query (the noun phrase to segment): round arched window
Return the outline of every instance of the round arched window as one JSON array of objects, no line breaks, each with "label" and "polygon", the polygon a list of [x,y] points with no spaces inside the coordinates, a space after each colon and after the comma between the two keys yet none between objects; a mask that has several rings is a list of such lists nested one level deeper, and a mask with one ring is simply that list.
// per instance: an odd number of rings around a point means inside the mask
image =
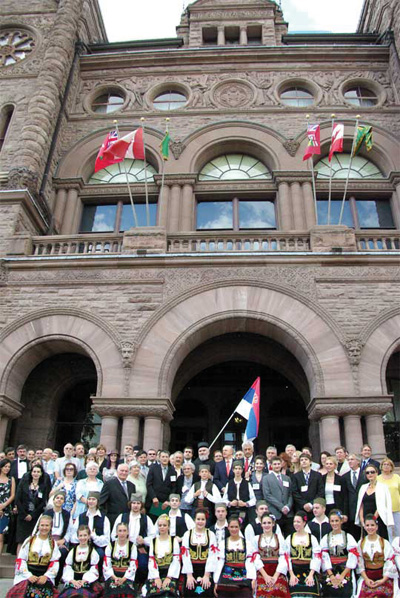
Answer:
[{"label": "round arched window", "polygon": [[103,93],[95,98],[92,103],[91,107],[93,111],[98,114],[109,114],[117,111],[121,109],[125,101],[125,97],[119,92],[113,91],[115,90],[111,90]]},{"label": "round arched window", "polygon": [[26,31],[19,29],[9,29],[0,31],[0,66],[9,66],[17,63],[25,59],[33,50],[35,46],[35,41],[33,35]]},{"label": "round arched window", "polygon": [[230,180],[267,179],[271,178],[271,174],[266,165],[256,158],[248,155],[240,154],[225,154],[214,159],[207,163],[201,170],[199,174],[199,180],[207,181],[208,180]]},{"label": "round arched window", "polygon": [[[366,179],[383,178],[383,174],[375,164],[362,156],[355,156],[352,161],[350,174],[350,178],[355,179]],[[332,178],[342,179],[346,179],[351,158],[350,154],[346,153],[334,153],[332,160]],[[318,179],[325,179],[330,177],[330,164],[327,156],[316,164],[315,169],[318,173]]]},{"label": "round arched window", "polygon": [[345,89],[344,94],[346,101],[354,105],[362,107],[370,107],[375,106],[378,102],[378,98],[375,92],[365,87],[357,85],[352,86]]},{"label": "round arched window", "polygon": [[157,172],[153,166],[141,160],[136,160],[126,159],[122,162],[116,163],[98,171],[92,175],[88,182],[90,184],[126,184],[126,176],[125,167],[128,174],[128,179],[130,183],[139,183],[144,182],[147,174],[147,182],[153,182],[154,176]]},{"label": "round arched window", "polygon": [[153,107],[158,110],[168,111],[171,110],[176,110],[184,107],[187,102],[187,98],[185,94],[179,91],[173,89],[169,89],[164,91],[156,96],[153,100]]},{"label": "round arched window", "polygon": [[280,94],[280,99],[282,103],[288,106],[299,107],[305,107],[314,104],[314,97],[312,93],[303,87],[294,86],[289,88],[284,89]]}]

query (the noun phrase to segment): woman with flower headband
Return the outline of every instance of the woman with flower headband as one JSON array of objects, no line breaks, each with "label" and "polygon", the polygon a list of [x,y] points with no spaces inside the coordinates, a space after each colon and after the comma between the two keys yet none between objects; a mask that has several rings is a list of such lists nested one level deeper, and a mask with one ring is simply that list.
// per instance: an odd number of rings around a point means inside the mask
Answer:
[{"label": "woman with flower headband", "polygon": [[143,589],[143,595],[151,597],[174,598],[179,596],[178,589],[178,580],[180,572],[180,550],[177,538],[171,538],[169,531],[169,517],[166,515],[161,515],[157,521],[159,535],[151,541],[149,553],[149,569],[148,580]]},{"label": "woman with flower headband", "polygon": [[54,585],[59,566],[60,552],[56,543],[51,537],[52,523],[52,518],[47,515],[42,515],[38,523],[38,529],[37,533],[26,539],[22,545],[16,560],[16,567],[15,571],[14,584],[7,594],[5,598],[29,598],[33,596],[36,598],[54,598],[58,596],[58,592]]},{"label": "woman with flower headband", "polygon": [[100,598],[103,594],[103,587],[98,583],[99,573],[98,567],[100,558],[92,543],[90,541],[91,533],[90,528],[86,525],[80,525],[77,531],[77,535],[79,544],[70,550],[67,557],[63,572],[62,580],[65,584],[62,592],[59,598]]},{"label": "woman with flower headband", "polygon": [[136,547],[129,539],[129,531],[127,523],[119,523],[116,527],[116,539],[107,546],[104,559],[103,571],[105,580],[105,589],[104,598],[135,598],[137,594],[135,583],[135,578],[137,566],[137,551]]},{"label": "woman with flower headband", "polygon": [[240,524],[238,516],[230,516],[228,524],[229,536],[219,543],[218,561],[214,576],[215,587],[214,594],[216,598],[252,598],[256,582],[256,569],[255,562],[257,555],[253,546],[246,542],[243,536],[240,532]]},{"label": "woman with flower headband", "polygon": [[356,541],[353,536],[342,530],[343,519],[343,515],[340,510],[331,510],[329,514],[329,522],[333,530],[326,535],[321,539],[322,561],[322,570],[324,573],[322,585],[323,589],[323,595],[341,598],[352,598],[355,586],[355,579],[354,572],[357,566],[358,558],[359,555]]},{"label": "woman with flower headband", "polygon": [[288,570],[288,556],[285,543],[272,531],[275,524],[275,517],[268,513],[264,513],[261,518],[262,534],[255,537],[255,544],[259,555],[256,561],[257,575],[256,598],[290,598],[290,593],[286,577]]},{"label": "woman with flower headband", "polygon": [[321,597],[319,581],[316,573],[319,573],[321,566],[322,553],[317,539],[310,533],[305,530],[307,523],[307,515],[305,511],[300,511],[295,514],[293,522],[295,532],[289,536],[286,541],[286,548],[290,554],[289,563],[289,583],[291,596],[297,598],[312,598]]},{"label": "woman with flower headband", "polygon": [[214,596],[213,591],[213,583],[211,575],[216,570],[218,550],[215,534],[206,527],[208,511],[206,508],[198,508],[195,513],[195,528],[184,533],[182,541],[181,556],[182,554],[182,573],[185,574],[184,591],[185,598],[197,596],[199,593],[205,598],[211,598]]},{"label": "woman with flower headband", "polygon": [[374,514],[367,514],[364,519],[364,527],[368,535],[360,541],[358,547],[360,555],[358,569],[360,575],[357,594],[358,598],[392,598],[395,594],[394,585],[397,581],[398,576],[395,564],[395,557],[391,546],[387,540],[379,536],[378,531],[378,524]]}]

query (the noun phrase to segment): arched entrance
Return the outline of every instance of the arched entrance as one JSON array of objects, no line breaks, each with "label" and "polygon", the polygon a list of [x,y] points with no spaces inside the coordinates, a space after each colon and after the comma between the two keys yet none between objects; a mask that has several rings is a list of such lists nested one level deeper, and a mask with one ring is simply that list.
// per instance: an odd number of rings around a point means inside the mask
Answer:
[{"label": "arched entrance", "polygon": [[386,448],[388,456],[398,464],[400,461],[400,346],[391,356],[388,362],[386,370],[386,381],[388,393],[393,395],[393,407],[384,417],[384,424]]},{"label": "arched entrance", "polygon": [[[284,450],[286,444],[291,442],[299,446],[309,443],[309,424],[306,408],[309,398],[309,390],[305,375],[300,365],[291,353],[274,340],[256,334],[242,333],[229,333],[209,340],[192,351],[181,364],[174,381],[173,394],[176,411],[171,426],[171,449],[181,449],[187,444],[196,445],[199,440],[205,439],[211,442],[216,436],[232,413],[242,397],[257,377],[261,377],[260,428],[256,447],[258,451],[264,451],[269,444],[276,445],[279,451]],[[237,415],[233,418],[215,445],[215,449],[225,444],[231,444],[239,449],[247,422]]]}]

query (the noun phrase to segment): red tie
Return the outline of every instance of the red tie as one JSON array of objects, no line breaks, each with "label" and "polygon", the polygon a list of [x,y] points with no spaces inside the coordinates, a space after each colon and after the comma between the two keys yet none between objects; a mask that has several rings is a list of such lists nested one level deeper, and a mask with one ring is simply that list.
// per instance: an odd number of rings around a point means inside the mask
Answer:
[{"label": "red tie", "polygon": [[230,469],[229,465],[229,461],[227,461],[226,464],[226,472],[228,477],[229,477]]},{"label": "red tie", "polygon": [[249,467],[249,460],[250,459],[246,458],[245,465],[245,474],[248,471]]}]

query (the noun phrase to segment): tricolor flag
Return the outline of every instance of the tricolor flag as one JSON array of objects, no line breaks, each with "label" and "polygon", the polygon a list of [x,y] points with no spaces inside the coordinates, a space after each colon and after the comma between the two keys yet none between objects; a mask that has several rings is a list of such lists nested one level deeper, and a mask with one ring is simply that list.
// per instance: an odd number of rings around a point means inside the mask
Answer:
[{"label": "tricolor flag", "polygon": [[303,162],[313,156],[312,155],[321,153],[320,140],[320,125],[308,125],[307,131],[308,143],[303,158]]},{"label": "tricolor flag", "polygon": [[109,132],[104,140],[96,158],[94,173],[110,165],[115,163],[115,161],[105,157],[104,153],[110,146],[112,144],[118,139],[118,134],[116,130]]},{"label": "tricolor flag", "polygon": [[333,153],[338,152],[343,152],[344,127],[344,125],[342,124],[337,123],[333,125],[331,144],[329,154],[329,163],[332,159]]},{"label": "tricolor flag", "polygon": [[258,436],[259,422],[260,389],[260,377],[258,377],[242,399],[237,407],[236,412],[246,419],[248,420],[245,432],[245,440],[253,440]]},{"label": "tricolor flag", "polygon": [[109,145],[109,147],[104,151],[103,156],[113,161],[114,163],[123,161],[126,158],[144,160],[145,156],[144,151],[143,132],[143,128],[138,129],[133,131]]}]

